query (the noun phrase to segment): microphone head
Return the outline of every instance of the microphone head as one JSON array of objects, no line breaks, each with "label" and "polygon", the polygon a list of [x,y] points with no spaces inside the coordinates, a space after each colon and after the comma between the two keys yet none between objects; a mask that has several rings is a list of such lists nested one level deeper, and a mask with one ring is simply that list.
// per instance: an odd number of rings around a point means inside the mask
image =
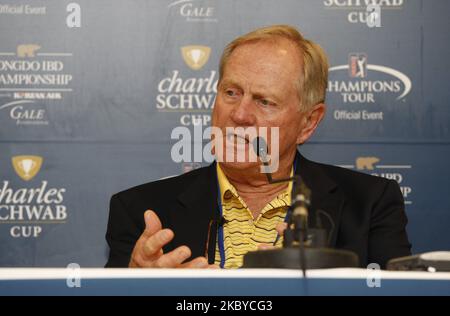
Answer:
[{"label": "microphone head", "polygon": [[264,138],[259,136],[257,137],[255,137],[252,142],[254,151],[259,158],[265,158],[267,155],[268,147],[267,149],[267,144]]}]

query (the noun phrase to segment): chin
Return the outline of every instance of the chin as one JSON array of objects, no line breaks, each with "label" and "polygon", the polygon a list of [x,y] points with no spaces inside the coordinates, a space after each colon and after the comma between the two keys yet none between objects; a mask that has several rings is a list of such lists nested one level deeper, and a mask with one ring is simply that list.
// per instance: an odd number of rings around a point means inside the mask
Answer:
[{"label": "chin", "polygon": [[229,169],[240,170],[253,169],[251,168],[259,167],[260,163],[258,162],[226,162],[224,161],[219,163],[223,166]]}]

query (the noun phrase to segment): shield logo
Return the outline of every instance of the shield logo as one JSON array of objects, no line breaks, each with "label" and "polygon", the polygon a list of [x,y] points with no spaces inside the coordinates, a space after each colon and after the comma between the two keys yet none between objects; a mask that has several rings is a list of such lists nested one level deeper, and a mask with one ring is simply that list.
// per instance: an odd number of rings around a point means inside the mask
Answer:
[{"label": "shield logo", "polygon": [[181,47],[182,56],[185,62],[190,68],[194,70],[198,70],[202,68],[207,62],[210,56],[211,48],[206,46],[193,45]]},{"label": "shield logo", "polygon": [[12,157],[12,164],[15,171],[19,177],[26,181],[28,181],[35,177],[40,170],[41,166],[42,166],[43,158],[39,156],[22,155],[20,156],[16,156]]},{"label": "shield logo", "polygon": [[349,73],[350,77],[355,78],[365,78],[367,75],[367,61],[368,57],[367,54],[363,53],[351,53],[353,54],[349,54]]}]

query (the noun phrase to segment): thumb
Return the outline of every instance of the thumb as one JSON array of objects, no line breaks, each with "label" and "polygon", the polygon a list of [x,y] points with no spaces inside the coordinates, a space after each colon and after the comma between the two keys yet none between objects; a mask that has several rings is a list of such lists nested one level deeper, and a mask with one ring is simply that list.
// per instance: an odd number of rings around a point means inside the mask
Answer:
[{"label": "thumb", "polygon": [[283,222],[284,223],[279,223],[276,225],[276,229],[277,233],[281,236],[283,235],[284,231],[287,227],[287,223]]},{"label": "thumb", "polygon": [[162,229],[162,225],[160,220],[156,213],[155,212],[151,210],[147,210],[144,214],[145,228],[143,234],[146,238],[150,237]]}]

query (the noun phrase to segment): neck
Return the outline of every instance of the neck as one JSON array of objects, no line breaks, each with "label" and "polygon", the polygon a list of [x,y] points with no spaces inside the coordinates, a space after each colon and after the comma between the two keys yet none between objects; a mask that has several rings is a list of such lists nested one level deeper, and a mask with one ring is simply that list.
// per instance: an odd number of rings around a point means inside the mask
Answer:
[{"label": "neck", "polygon": [[[260,165],[246,169],[242,169],[228,168],[225,164],[220,164],[221,169],[226,176],[228,180],[236,189],[240,193],[247,193],[246,192],[258,194],[259,193],[266,193],[276,191],[276,188],[282,187],[286,183],[281,183],[273,184],[269,183],[266,174],[260,172]],[[271,174],[274,180],[288,178],[291,172],[292,164],[287,164],[284,166],[280,166],[277,172]]]},{"label": "neck", "polygon": [[[260,172],[260,165],[256,165],[245,169],[241,169],[229,167],[221,162],[220,167],[230,183],[235,187],[239,195],[246,203],[256,219],[263,207],[284,190],[288,187],[288,182],[274,184],[270,184],[265,174]],[[280,159],[279,167],[277,171],[272,174],[273,179],[282,179],[290,177],[293,162],[295,157],[295,153],[286,159]]]}]

